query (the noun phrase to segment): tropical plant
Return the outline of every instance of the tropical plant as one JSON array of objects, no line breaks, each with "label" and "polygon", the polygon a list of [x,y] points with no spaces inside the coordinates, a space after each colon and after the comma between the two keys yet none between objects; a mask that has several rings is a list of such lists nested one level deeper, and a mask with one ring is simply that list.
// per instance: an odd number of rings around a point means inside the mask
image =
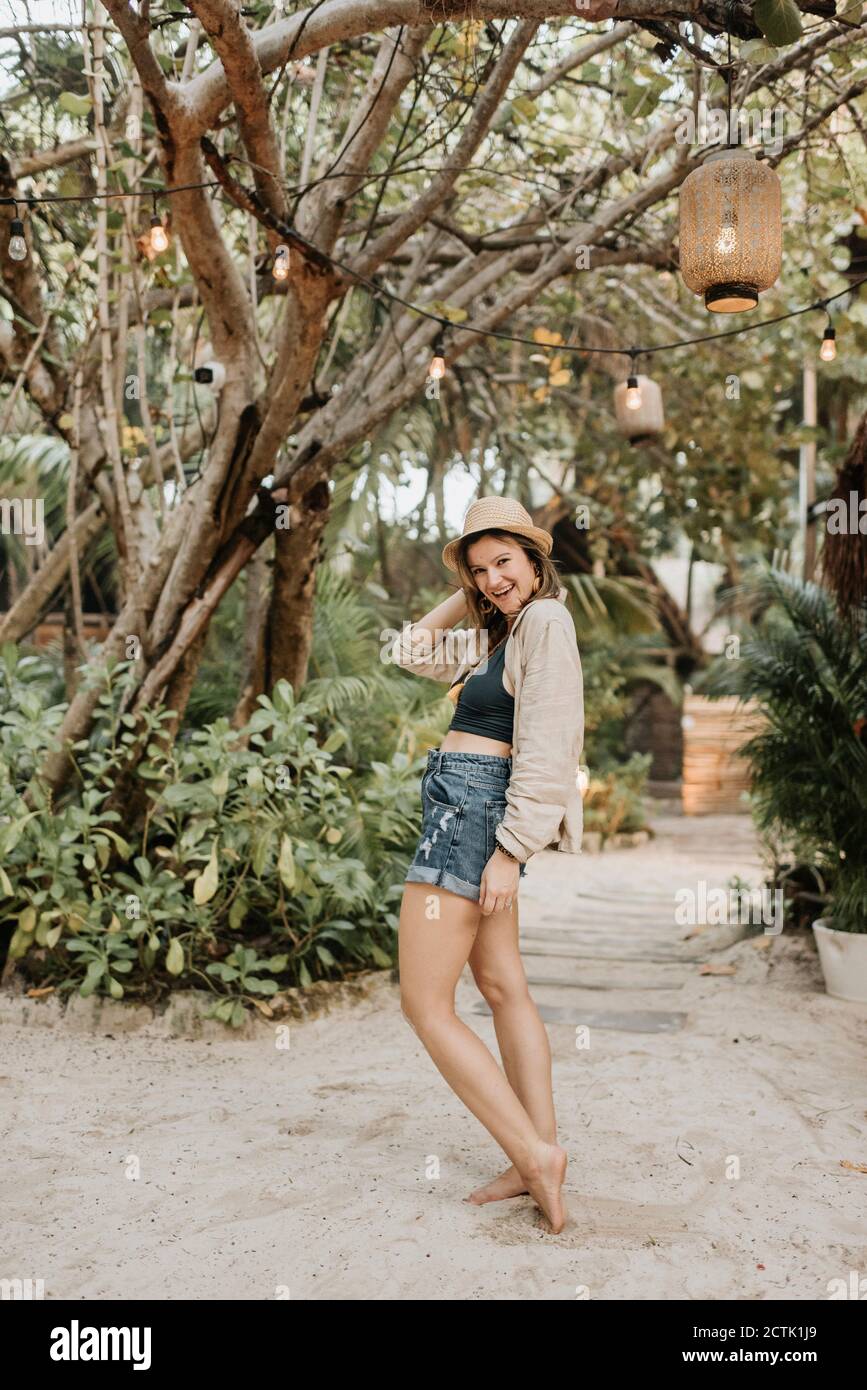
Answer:
[{"label": "tropical plant", "polygon": [[752,771],[752,806],[759,829],[790,844],[800,862],[813,866],[832,890],[834,928],[867,932],[867,611],[866,603],[846,621],[839,616],[831,593],[778,569],[769,569],[753,582],[752,593],[765,611],[741,645],[739,658],[718,660],[701,683],[702,692],[712,697],[735,695],[754,702],[764,725],[743,747]]}]

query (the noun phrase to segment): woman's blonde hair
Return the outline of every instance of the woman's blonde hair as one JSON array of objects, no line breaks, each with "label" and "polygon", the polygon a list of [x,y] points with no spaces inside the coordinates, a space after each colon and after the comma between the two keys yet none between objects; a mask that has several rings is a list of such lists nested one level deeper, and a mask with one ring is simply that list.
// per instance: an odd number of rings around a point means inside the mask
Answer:
[{"label": "woman's blonde hair", "polygon": [[468,547],[483,536],[487,535],[519,545],[524,551],[540,578],[540,585],[526,603],[546,597],[557,597],[562,586],[558,573],[552,560],[545,555],[533,539],[501,529],[493,529],[475,533],[463,539],[455,557],[458,577],[466,594],[468,613],[468,628],[478,631],[486,629],[489,636],[489,646],[495,646],[508,632],[507,618],[496,605],[491,605],[492,611],[484,610],[481,605],[483,598],[470,571],[467,559]]}]

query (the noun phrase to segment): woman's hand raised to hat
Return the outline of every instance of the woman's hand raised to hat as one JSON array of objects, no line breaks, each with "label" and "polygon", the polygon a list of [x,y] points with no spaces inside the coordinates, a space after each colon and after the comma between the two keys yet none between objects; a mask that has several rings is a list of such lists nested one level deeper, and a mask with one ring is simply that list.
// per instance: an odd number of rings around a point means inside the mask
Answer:
[{"label": "woman's hand raised to hat", "polygon": [[453,628],[466,617],[468,611],[466,593],[463,588],[458,588],[432,610],[413,624],[414,633],[427,632],[431,646],[439,640],[437,635]]}]

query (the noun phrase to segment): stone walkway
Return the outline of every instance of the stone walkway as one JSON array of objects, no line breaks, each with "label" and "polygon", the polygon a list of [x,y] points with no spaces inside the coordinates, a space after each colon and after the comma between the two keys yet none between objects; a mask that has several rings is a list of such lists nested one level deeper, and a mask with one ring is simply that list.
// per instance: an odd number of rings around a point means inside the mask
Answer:
[{"label": "stone walkway", "polygon": [[[706,931],[706,915],[699,912],[712,890],[727,890],[735,876],[758,888],[764,874],[749,819],[722,815],[701,821],[677,816],[658,817],[653,839],[636,849],[581,856],[580,874],[576,874],[574,857],[549,854],[529,867],[521,905],[521,947],[530,986],[544,1021],[640,1033],[679,1030],[688,1016],[678,1005],[679,994],[697,965],[753,930],[737,921]],[[694,894],[698,930],[687,939],[688,928],[676,930],[677,890]],[[472,1012],[490,1012],[482,1000]]]},{"label": "stone walkway", "polygon": [[[254,1040],[179,1040],[136,1033],[84,1037],[64,1028],[6,1023],[2,1028],[3,1145],[13,1167],[5,1189],[2,1278],[43,1278],[46,1298],[120,1299],[470,1300],[827,1299],[835,1281],[866,1274],[867,1133],[864,1075],[865,1009],[825,995],[810,933],[766,935],[759,929],[683,926],[674,921],[674,894],[701,881],[724,887],[733,872],[757,886],[761,872],[749,823],[741,818],[660,818],[650,845],[589,856],[543,855],[531,863],[521,891],[522,937],[531,989],[549,1021],[560,1142],[569,1152],[566,1192],[570,1220],[559,1236],[550,1236],[528,1196],[476,1209],[460,1199],[505,1165],[498,1146],[451,1091],[400,1014],[397,986],[383,973],[363,1002],[293,1026],[288,1049],[268,1027]],[[457,1009],[497,1054],[492,1022],[467,971],[458,988]]]}]

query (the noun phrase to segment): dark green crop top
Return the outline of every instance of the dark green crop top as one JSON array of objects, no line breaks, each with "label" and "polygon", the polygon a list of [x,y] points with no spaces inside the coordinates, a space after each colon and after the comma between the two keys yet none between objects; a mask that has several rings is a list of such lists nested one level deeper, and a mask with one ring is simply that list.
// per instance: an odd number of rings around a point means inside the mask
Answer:
[{"label": "dark green crop top", "polygon": [[510,744],[512,743],[514,722],[514,696],[510,695],[503,684],[503,668],[506,642],[502,640],[491,656],[466,681],[461,691],[449,729],[468,732]]}]

